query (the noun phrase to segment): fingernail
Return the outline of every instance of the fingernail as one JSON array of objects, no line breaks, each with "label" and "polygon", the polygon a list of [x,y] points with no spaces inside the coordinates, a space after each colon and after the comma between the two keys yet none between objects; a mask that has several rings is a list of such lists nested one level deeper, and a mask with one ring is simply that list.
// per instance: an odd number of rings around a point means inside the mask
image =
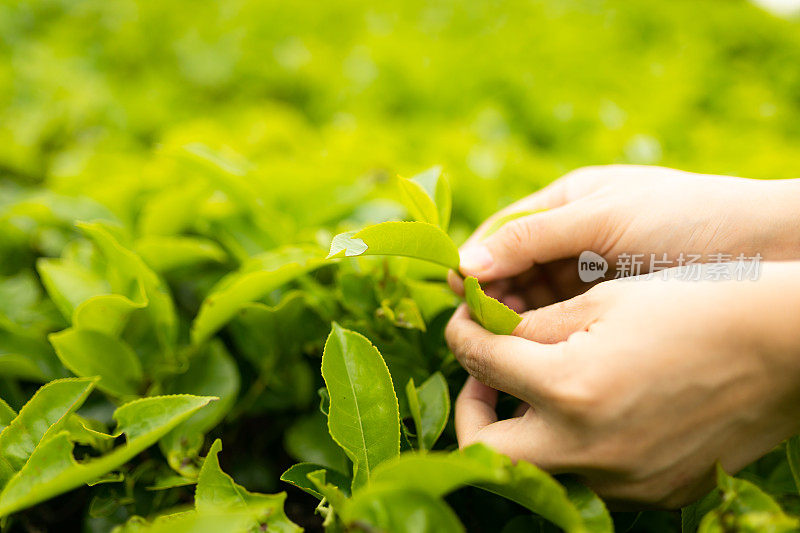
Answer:
[{"label": "fingernail", "polygon": [[460,251],[460,265],[463,270],[474,273],[481,272],[489,269],[492,265],[494,261],[490,252],[486,246],[482,245],[470,245]]}]

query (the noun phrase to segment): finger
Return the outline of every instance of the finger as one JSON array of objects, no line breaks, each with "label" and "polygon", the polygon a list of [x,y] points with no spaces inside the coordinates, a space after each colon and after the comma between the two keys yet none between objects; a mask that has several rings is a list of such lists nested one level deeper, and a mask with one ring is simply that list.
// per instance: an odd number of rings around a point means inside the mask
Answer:
[{"label": "finger", "polygon": [[522,320],[513,331],[514,335],[539,343],[550,344],[566,341],[571,334],[580,331],[587,331],[590,325],[598,320],[607,300],[610,296],[609,291],[591,291],[570,299],[523,313]]},{"label": "finger", "polygon": [[476,433],[481,429],[497,421],[496,406],[498,394],[496,390],[481,383],[470,375],[455,402],[455,426],[458,442],[473,442]]},{"label": "finger", "polygon": [[451,289],[457,294],[462,297],[464,296],[464,287],[463,278],[457,272],[453,270],[449,270],[447,276],[447,281]]},{"label": "finger", "polygon": [[496,221],[508,215],[526,211],[537,211],[555,208],[565,204],[568,200],[567,195],[567,186],[568,176],[564,176],[536,192],[511,204],[500,210],[485,220],[467,240],[464,244],[466,246],[481,240],[488,229],[492,227]]},{"label": "finger", "polygon": [[548,384],[556,374],[565,370],[563,351],[564,346],[560,344],[541,344],[518,337],[505,335],[495,335],[486,330],[470,318],[467,306],[463,303],[454,314],[447,326],[445,334],[449,347],[462,366],[473,376],[485,385],[508,393],[526,402],[541,404],[546,396]]},{"label": "finger", "polygon": [[481,242],[471,242],[460,249],[460,269],[463,274],[476,276],[482,283],[513,276],[529,270],[532,266],[570,257],[577,257],[583,250],[595,250],[605,241],[606,226],[603,222],[602,213],[603,207],[588,197],[560,207],[509,221],[493,234]]},{"label": "finger", "polygon": [[[463,422],[461,427],[462,431],[458,439],[459,446],[462,448],[478,442],[485,444],[496,451],[509,457],[514,461],[523,460],[530,462],[545,470],[555,473],[565,472],[569,469],[568,459],[559,442],[559,438],[554,428],[530,409],[522,416],[503,420],[480,426],[469,426]],[[468,421],[475,420],[468,411],[477,408],[474,404],[462,404],[456,406],[461,412],[461,418]]]}]

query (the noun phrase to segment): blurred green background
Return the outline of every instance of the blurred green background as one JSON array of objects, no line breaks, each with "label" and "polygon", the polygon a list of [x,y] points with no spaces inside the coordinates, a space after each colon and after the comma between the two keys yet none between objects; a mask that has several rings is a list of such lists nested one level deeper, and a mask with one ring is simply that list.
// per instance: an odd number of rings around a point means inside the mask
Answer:
[{"label": "blurred green background", "polygon": [[435,163],[444,164],[455,184],[457,213],[472,224],[501,205],[578,166],[621,162],[672,165],[687,170],[775,178],[797,177],[800,162],[800,23],[772,17],[744,0],[606,1],[406,1],[402,2],[226,1],[43,0],[2,3],[0,16],[0,176],[22,184],[46,183],[53,191],[90,195],[109,206],[125,221],[134,218],[144,193],[181,178],[160,156],[165,148],[196,142],[245,158],[252,167],[252,182],[276,208],[302,223],[341,186],[386,173],[410,174]]}]

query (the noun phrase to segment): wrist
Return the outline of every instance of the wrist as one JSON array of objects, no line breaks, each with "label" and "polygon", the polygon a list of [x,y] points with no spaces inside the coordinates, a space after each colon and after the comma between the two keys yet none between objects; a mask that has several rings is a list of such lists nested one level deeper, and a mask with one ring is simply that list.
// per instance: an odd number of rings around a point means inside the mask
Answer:
[{"label": "wrist", "polygon": [[762,191],[755,202],[753,197],[746,200],[753,210],[749,223],[758,236],[753,241],[754,252],[760,253],[767,260],[800,260],[800,178],[789,180],[765,180],[760,182]]}]

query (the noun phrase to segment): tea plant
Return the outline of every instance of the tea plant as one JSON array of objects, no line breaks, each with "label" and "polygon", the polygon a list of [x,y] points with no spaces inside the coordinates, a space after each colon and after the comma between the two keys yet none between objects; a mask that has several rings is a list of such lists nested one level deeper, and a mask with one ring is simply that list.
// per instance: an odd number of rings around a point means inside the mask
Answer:
[{"label": "tea plant", "polygon": [[[110,217],[77,223],[75,235],[54,208],[44,210],[22,198],[7,213],[34,217],[36,224],[79,237],[67,242],[60,257],[40,258],[35,266],[46,294],[30,298],[31,282],[23,275],[2,288],[15,301],[14,315],[1,321],[4,375],[48,382],[26,401],[24,389],[6,381],[3,391],[22,406],[18,413],[5,401],[0,403],[3,427],[0,437],[0,514],[8,527],[25,523],[28,510],[87,484],[92,495],[88,513],[96,527],[128,531],[300,531],[284,511],[286,493],[250,493],[221,469],[222,439],[207,436],[265,413],[270,417],[305,406],[319,384],[319,409],[288,424],[284,445],[299,461],[279,477],[319,501],[308,505],[306,522],[316,512],[327,531],[463,531],[464,493],[490,507],[500,505],[505,516],[489,516],[489,523],[512,530],[548,524],[570,532],[614,531],[614,521],[601,500],[575,478],[554,478],[526,461],[514,463],[480,444],[456,450],[451,425],[451,397],[465,376],[442,343],[443,325],[459,300],[441,280],[448,269],[458,269],[458,248],[447,232],[451,204],[449,184],[438,167],[410,179],[393,178],[389,192],[402,199],[414,221],[386,221],[333,236],[327,258],[318,239],[283,244],[243,260],[238,268],[225,274],[218,265],[229,261],[224,241],[214,238],[215,231],[193,235],[131,235]],[[764,527],[790,531],[799,522],[757,485],[718,471],[719,490],[683,512],[687,530],[715,531]],[[465,279],[465,299],[474,318],[496,334],[511,334],[522,317],[483,293],[475,277]],[[217,156],[192,148],[214,183],[244,186]],[[204,295],[190,315],[183,310],[192,295]],[[795,439],[786,448],[796,474],[797,447]],[[161,454],[147,450],[157,443]]]},{"label": "tea plant", "polygon": [[[749,2],[456,2],[162,1],[24,0],[0,4],[0,445],[0,521],[4,531],[260,531],[332,530],[617,531],[695,531],[777,531],[797,529],[800,447],[796,437],[733,477],[718,472],[718,490],[681,512],[612,513],[575,478],[550,476],[525,462],[516,464],[480,445],[457,450],[451,403],[467,377],[443,343],[443,327],[460,300],[442,280],[458,263],[457,245],[488,215],[575,167],[597,163],[642,163],[748,176],[791,177],[800,164],[798,78],[790,67],[800,59],[799,25],[761,12]],[[495,333],[512,334],[520,317],[483,293],[476,279],[465,279],[465,298],[475,319]],[[431,161],[442,161],[454,179],[448,183],[438,166],[405,180]],[[499,416],[512,416],[517,402],[501,395]],[[511,219],[499,218],[489,233]]]}]

